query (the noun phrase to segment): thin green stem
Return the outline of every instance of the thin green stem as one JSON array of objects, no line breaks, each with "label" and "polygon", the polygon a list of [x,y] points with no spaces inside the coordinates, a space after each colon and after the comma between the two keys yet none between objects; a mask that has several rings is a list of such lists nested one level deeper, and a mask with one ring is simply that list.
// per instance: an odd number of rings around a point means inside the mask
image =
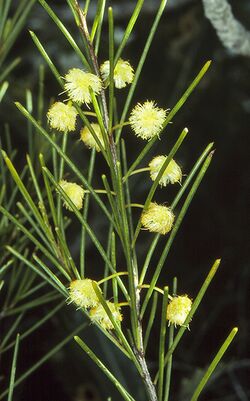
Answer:
[{"label": "thin green stem", "polygon": [[152,306],[151,306],[149,318],[144,337],[144,352],[146,353],[147,348],[152,328],[155,320],[155,316],[157,308],[158,298],[158,294],[159,293],[155,292],[153,298]]},{"label": "thin green stem", "polygon": [[210,377],[214,371],[216,367],[222,358],[224,354],[230,345],[238,331],[238,327],[236,327],[232,329],[230,333],[226,339],[213,359],[206,372],[196,389],[190,401],[197,401],[199,397],[199,396],[204,388]]},{"label": "thin green stem", "polygon": [[14,351],[14,353],[11,370],[10,379],[10,383],[8,393],[8,397],[7,401],[12,401],[13,395],[14,386],[15,382],[16,371],[17,357],[19,349],[20,337],[19,333],[18,335],[17,333],[16,339]]},{"label": "thin green stem", "polygon": [[[63,218],[62,207],[61,197],[58,194],[57,201],[57,221],[61,231],[62,231],[62,234],[65,235],[64,230]],[[59,166],[59,170],[58,181],[62,180],[63,178],[64,172],[65,160],[62,158],[61,158]],[[68,137],[68,133],[66,131],[64,134],[63,132],[62,144],[62,148],[61,146],[62,152],[66,154],[67,144]]]},{"label": "thin green stem", "polygon": [[124,235],[124,240],[123,247],[126,259],[127,266],[128,270],[129,286],[129,292],[131,300],[131,321],[134,338],[137,347],[139,347],[138,320],[138,312],[139,314],[138,305],[136,299],[136,290],[138,282],[138,273],[132,259],[132,254],[130,244],[130,234],[127,216],[125,204],[124,194],[122,182],[122,178],[121,167],[119,162],[117,162],[117,197],[120,213],[121,211],[121,217],[122,231]]},{"label": "thin green stem", "polygon": [[101,35],[103,22],[105,10],[106,2],[106,0],[100,0],[100,9],[98,21],[96,33],[95,38],[95,54],[98,55],[100,45],[101,41]]},{"label": "thin green stem", "polygon": [[109,7],[108,12],[109,34],[109,125],[108,129],[112,136],[113,113],[114,111],[114,103],[113,105],[114,99],[114,27],[113,12],[112,7]]},{"label": "thin green stem", "polygon": [[137,20],[144,2],[144,0],[138,0],[133,12],[133,13],[126,28],[123,38],[119,46],[115,56],[115,60],[114,64],[115,66],[120,57],[122,53],[124,48],[126,45],[129,38],[131,34],[135,24]]},{"label": "thin green stem", "polygon": [[[24,315],[25,314],[20,314],[14,321],[13,323],[8,330],[8,331],[4,336],[1,342],[1,348],[0,346],[1,354],[2,354],[4,348],[10,338],[15,331],[18,326],[19,328],[19,325]],[[15,344],[15,341],[12,343]]]},{"label": "thin green stem", "polygon": [[162,303],[161,323],[160,327],[160,331],[159,352],[159,371],[158,392],[158,400],[161,401],[163,400],[163,394],[164,372],[164,358],[165,352],[166,330],[166,316],[167,312],[168,296],[168,287],[164,287],[164,293]]},{"label": "thin green stem", "polygon": [[121,384],[110,371],[101,361],[94,353],[86,344],[86,343],[77,336],[73,337],[77,343],[83,350],[93,361],[103,372],[108,378],[115,386],[125,401],[135,401],[133,397],[129,394]]},{"label": "thin green stem", "polygon": [[[172,368],[172,355],[171,355],[167,363],[166,368],[165,391],[164,394],[164,401],[168,401],[169,397],[170,389],[171,378]],[[174,338],[174,325],[170,325],[169,330],[168,351],[172,346]],[[177,278],[174,278],[173,283],[173,287],[172,292],[173,294],[177,294]]]},{"label": "thin green stem", "polygon": [[[85,262],[86,242],[86,231],[83,225],[81,228],[80,250],[80,276],[83,278],[85,274]],[[94,148],[91,153],[91,155],[88,170],[88,182],[91,184],[93,176],[96,157],[96,151]],[[86,222],[87,221],[90,199],[90,197],[87,193],[84,202],[83,213],[83,217]]]}]

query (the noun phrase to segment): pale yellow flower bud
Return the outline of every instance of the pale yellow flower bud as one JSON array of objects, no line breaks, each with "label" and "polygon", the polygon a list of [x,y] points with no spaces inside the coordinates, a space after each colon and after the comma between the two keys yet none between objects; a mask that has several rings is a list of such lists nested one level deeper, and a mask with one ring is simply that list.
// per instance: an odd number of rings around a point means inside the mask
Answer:
[{"label": "pale yellow flower bud", "polygon": [[74,131],[75,129],[76,123],[77,111],[73,106],[69,104],[65,104],[61,102],[55,102],[50,108],[47,113],[47,116],[50,127],[59,131],[64,132]]},{"label": "pale yellow flower bud", "polygon": [[[133,81],[134,75],[134,71],[132,67],[128,61],[125,61],[121,59],[119,59],[114,69],[114,81],[115,87],[119,89],[123,88],[128,84],[129,84]],[[103,80],[105,80],[109,78],[110,72],[110,64],[109,60],[103,63],[100,68]]]},{"label": "pale yellow flower bud", "polygon": [[[83,188],[79,185],[75,183],[68,182],[65,180],[60,180],[59,184],[60,186],[73,203],[78,210],[82,209],[83,204],[84,192]],[[68,210],[72,211],[72,209],[70,205],[65,201],[64,200],[64,205]]]},{"label": "pale yellow flower bud", "polygon": [[131,127],[137,136],[143,139],[148,140],[152,139],[154,136],[159,134],[163,127],[163,124],[166,118],[167,111],[163,109],[157,107],[154,101],[147,101],[142,104],[138,103],[132,111],[129,120]]},{"label": "pale yellow flower bud", "polygon": [[[98,304],[98,305],[90,310],[90,318],[93,322],[98,323],[105,329],[112,330],[114,327],[105,310],[101,304]],[[107,300],[107,304],[112,314],[114,319],[117,323],[123,319],[122,315],[120,312],[120,308],[116,305],[113,303]]]},{"label": "pale yellow flower bud", "polygon": [[187,295],[183,295],[181,296],[177,296],[172,299],[168,305],[167,310],[167,319],[171,324],[178,325],[182,326],[184,323],[191,309],[192,305],[192,301]]},{"label": "pale yellow flower bud", "polygon": [[77,279],[79,280],[75,280],[70,283],[68,303],[75,303],[78,308],[88,308],[95,307],[99,302],[98,298],[92,286],[93,280],[89,279]]},{"label": "pale yellow flower bud", "polygon": [[141,222],[144,227],[151,232],[154,232],[159,233],[164,235],[169,232],[172,228],[174,220],[174,215],[170,208],[167,207],[162,205],[158,205],[157,203],[153,202],[151,202],[147,210],[143,212],[141,219]]},{"label": "pale yellow flower bud", "polygon": [[[182,177],[182,172],[180,166],[172,159],[165,170],[159,182],[160,186],[165,186],[169,183],[173,184],[177,182],[181,183]],[[166,160],[168,156],[157,156],[149,163],[150,175],[151,178],[154,182],[163,164]]]},{"label": "pale yellow flower bud", "polygon": [[90,93],[89,88],[91,88],[95,94],[99,94],[101,90],[102,84],[101,86],[101,81],[98,76],[91,73],[89,73],[77,68],[74,68],[69,70],[65,77],[66,82],[64,86],[69,95],[70,99],[79,104],[85,103],[87,104],[91,102],[91,97]]},{"label": "pale yellow flower bud", "polygon": [[[100,148],[94,137],[91,133],[87,126],[85,126],[85,127],[81,129],[80,134],[81,139],[85,144],[88,148],[95,148],[97,152],[100,152]],[[102,135],[100,126],[98,124],[94,123],[91,124],[91,125],[96,135],[100,141],[104,148],[104,143]]]}]

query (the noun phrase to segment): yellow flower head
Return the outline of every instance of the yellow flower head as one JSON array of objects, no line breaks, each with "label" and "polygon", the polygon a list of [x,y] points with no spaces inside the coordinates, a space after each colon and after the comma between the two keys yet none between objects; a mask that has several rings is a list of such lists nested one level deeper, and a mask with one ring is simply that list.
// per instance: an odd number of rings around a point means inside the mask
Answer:
[{"label": "yellow flower head", "polygon": [[[181,182],[182,176],[182,172],[180,166],[172,159],[165,170],[159,182],[160,186],[165,186],[169,183],[173,184],[177,182]],[[167,158],[167,156],[157,156],[149,163],[150,175],[151,178],[154,182],[163,164]]]},{"label": "yellow flower head", "polygon": [[92,286],[93,280],[89,279],[77,279],[79,280],[75,280],[70,283],[68,303],[72,303],[72,302],[76,304],[78,308],[91,308],[96,306],[99,302],[98,298]]},{"label": "yellow flower head", "polygon": [[191,309],[192,305],[192,301],[187,295],[183,295],[181,296],[177,296],[172,299],[168,305],[167,310],[167,319],[169,322],[169,324],[180,325],[181,327],[184,323]]},{"label": "yellow flower head", "polygon": [[167,207],[162,205],[158,205],[157,203],[153,202],[151,202],[147,210],[143,212],[141,219],[141,222],[144,227],[151,232],[154,232],[159,233],[164,235],[169,232],[172,228],[174,220],[174,215],[170,208]]},{"label": "yellow flower head", "polygon": [[159,134],[163,127],[163,124],[166,118],[167,111],[163,109],[157,107],[154,101],[147,101],[142,104],[138,103],[134,108],[131,113],[129,120],[132,128],[137,136],[143,138],[141,139],[149,140],[155,136]]},{"label": "yellow flower head", "polygon": [[[59,184],[60,186],[73,203],[78,210],[82,209],[83,204],[84,192],[83,188],[79,185],[75,183],[68,182],[65,180],[60,180]],[[72,209],[70,205],[65,201],[64,200],[64,205],[68,210],[72,211]]]},{"label": "yellow flower head", "polygon": [[[85,126],[85,127],[81,129],[80,134],[81,139],[85,144],[88,148],[95,148],[97,152],[100,152],[100,148],[98,144],[93,136],[87,126]],[[91,125],[96,135],[100,141],[104,148],[104,143],[102,135],[100,126],[97,124],[96,123],[92,123]]]},{"label": "yellow flower head", "polygon": [[65,104],[61,102],[55,102],[50,108],[47,113],[47,116],[50,127],[59,131],[65,132],[74,131],[76,123],[77,111],[73,106],[69,104]]},{"label": "yellow flower head", "polygon": [[68,93],[70,98],[74,101],[79,104],[85,103],[87,104],[91,102],[91,97],[90,93],[89,88],[91,88],[95,94],[99,94],[101,90],[101,81],[98,76],[91,73],[89,73],[77,68],[74,68],[69,70],[65,77],[66,82],[65,85],[65,89]]},{"label": "yellow flower head", "polygon": [[[134,75],[134,71],[132,67],[128,61],[125,61],[121,59],[119,59],[114,69],[114,81],[115,87],[119,89],[123,88],[128,84],[129,84],[133,81]],[[110,62],[106,61],[101,65],[100,69],[102,76],[103,80],[105,80],[109,78],[110,72]]]},{"label": "yellow flower head", "polygon": [[[107,314],[105,310],[101,304],[98,304],[98,305],[90,310],[90,318],[93,322],[98,323],[105,329],[106,329],[110,330],[114,328],[112,323]],[[115,321],[117,322],[122,321],[123,318],[119,307],[113,303],[107,300],[107,304],[112,314]]]}]

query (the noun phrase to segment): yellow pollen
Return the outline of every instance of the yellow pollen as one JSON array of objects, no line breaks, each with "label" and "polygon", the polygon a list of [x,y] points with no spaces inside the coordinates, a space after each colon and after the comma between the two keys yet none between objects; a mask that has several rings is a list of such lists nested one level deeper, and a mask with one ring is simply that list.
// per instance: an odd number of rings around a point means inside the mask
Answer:
[{"label": "yellow pollen", "polygon": [[[85,144],[87,147],[92,149],[95,148],[97,152],[100,152],[100,148],[94,137],[86,125],[85,127],[81,129],[80,134],[81,139]],[[102,135],[100,126],[98,124],[94,123],[91,124],[91,125],[96,135],[100,141],[104,148],[104,143]]]},{"label": "yellow pollen", "polygon": [[[68,182],[65,180],[61,180],[59,183],[60,186],[70,199],[78,210],[79,210],[83,207],[84,192],[83,188],[79,185],[75,183]],[[64,200],[64,205],[68,210],[72,211],[72,209],[70,205],[65,201]]]},{"label": "yellow pollen", "polygon": [[[112,330],[114,327],[105,310],[101,304],[98,304],[98,305],[90,310],[90,318],[93,322],[98,323],[105,329],[110,330]],[[123,318],[119,307],[113,303],[109,301],[107,301],[107,305],[109,308],[112,314],[114,319],[117,323],[121,321],[122,321]]]},{"label": "yellow pollen", "polygon": [[[119,59],[114,69],[114,79],[115,87],[119,89],[126,87],[126,85],[131,83],[133,80],[134,76],[134,72],[132,67],[128,61],[125,61],[121,59]],[[108,79],[110,74],[110,61],[106,61],[101,65],[100,69],[102,77],[104,81]]]},{"label": "yellow pollen", "polygon": [[169,324],[180,325],[181,327],[184,323],[191,309],[192,305],[192,300],[186,295],[182,295],[184,296],[177,296],[172,299],[168,305],[167,310],[167,319],[169,322]]},{"label": "yellow pollen", "polygon": [[134,132],[136,136],[143,138],[141,139],[149,140],[159,134],[163,127],[163,124],[166,118],[167,111],[163,109],[157,107],[153,101],[147,101],[142,104],[138,103],[132,111],[130,116],[129,121]]},{"label": "yellow pollen", "polygon": [[76,123],[77,111],[73,106],[69,104],[65,104],[61,102],[55,102],[50,108],[47,113],[48,122],[51,128],[55,129],[59,131],[64,132],[74,131],[75,129]]},{"label": "yellow pollen", "polygon": [[93,280],[89,279],[85,278],[87,279],[81,279],[75,280],[70,283],[68,303],[75,303],[78,308],[88,308],[95,307],[98,303],[99,301],[97,296],[92,286]]},{"label": "yellow pollen", "polygon": [[144,227],[145,228],[151,232],[154,232],[159,233],[164,235],[168,233],[172,228],[174,220],[174,215],[171,209],[165,206],[152,202],[149,206],[147,210],[142,213],[141,222]]},{"label": "yellow pollen", "polygon": [[[169,183],[173,184],[178,182],[180,183],[182,179],[182,172],[180,166],[172,159],[169,163],[162,176],[159,182],[160,186],[165,186]],[[150,175],[151,178],[154,182],[156,178],[163,165],[167,158],[167,156],[157,156],[149,163]]]},{"label": "yellow pollen", "polygon": [[65,77],[65,90],[68,92],[70,99],[79,104],[87,103],[85,104],[91,103],[91,97],[89,88],[91,88],[95,94],[99,94],[102,88],[101,81],[98,76],[91,73],[89,73],[77,68],[74,68],[69,70]]}]

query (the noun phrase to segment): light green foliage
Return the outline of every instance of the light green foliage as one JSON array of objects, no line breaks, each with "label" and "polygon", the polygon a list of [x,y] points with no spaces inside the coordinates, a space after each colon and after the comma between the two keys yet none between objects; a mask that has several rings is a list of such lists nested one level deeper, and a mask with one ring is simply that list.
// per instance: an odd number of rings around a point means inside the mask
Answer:
[{"label": "light green foliage", "polygon": [[[167,236],[142,232],[141,213],[135,212],[138,207],[145,214],[151,202],[157,200],[158,185],[165,170],[184,142],[189,130],[185,128],[179,134],[172,129],[170,135],[176,135],[175,144],[170,148],[165,133],[169,125],[210,67],[210,61],[204,65],[166,117],[163,124],[159,124],[160,130],[138,153],[134,161],[128,166],[127,154],[131,145],[127,134],[128,116],[136,87],[141,84],[139,78],[161,17],[166,5],[166,0],[161,1],[137,66],[132,84],[127,91],[125,102],[117,107],[119,94],[114,85],[114,68],[122,54],[139,16],[144,0],[139,0],[129,21],[119,48],[114,48],[114,24],[112,7],[107,10],[105,0],[98,1],[96,16],[92,26],[88,28],[88,0],[83,11],[77,1],[67,0],[79,30],[82,41],[79,45],[45,0],[39,1],[76,53],[85,70],[100,78],[99,57],[103,20],[106,12],[108,17],[109,37],[109,59],[110,73],[107,88],[103,84],[101,92],[96,94],[87,86],[91,99],[90,110],[71,101],[78,113],[82,124],[86,125],[101,149],[97,155],[95,148],[90,151],[88,169],[85,174],[74,160],[74,136],[69,140],[71,134],[52,131],[43,122],[45,114],[42,92],[39,97],[37,118],[33,112],[32,94],[27,92],[26,105],[16,102],[17,108],[26,119],[28,124],[30,153],[23,173],[19,174],[13,162],[13,152],[7,147],[0,157],[2,172],[1,210],[3,226],[9,221],[13,230],[19,230],[18,240],[8,244],[8,261],[1,264],[0,274],[10,270],[12,264],[20,264],[25,271],[22,282],[15,291],[17,299],[32,295],[32,299],[6,313],[13,315],[21,313],[14,322],[7,340],[14,333],[26,310],[59,298],[68,299],[70,282],[87,278],[93,279],[88,259],[87,242],[90,239],[100,262],[98,283],[93,281],[93,288],[99,301],[99,309],[110,322],[108,326],[102,319],[94,320],[95,308],[82,309],[85,319],[91,319],[100,330],[135,366],[145,389],[146,399],[152,401],[168,401],[171,391],[171,374],[174,352],[187,328],[220,264],[219,260],[215,261],[194,301],[184,323],[176,333],[173,324],[168,328],[166,316],[168,301],[177,291],[177,279],[173,285],[167,281],[166,261],[180,227],[193,199],[210,165],[213,154],[213,144],[209,144],[194,163],[180,187],[177,183],[174,200],[166,198],[175,216],[173,228]],[[158,139],[159,134],[168,155],[148,192],[144,194],[143,205],[137,205],[135,190],[131,191],[132,175],[145,173],[149,153]],[[117,388],[124,400],[131,401],[135,399],[97,355],[83,340],[76,336],[75,340]],[[159,348],[155,354],[158,365],[156,377],[152,378],[147,363],[147,347],[150,341],[154,321],[156,314],[160,323]],[[77,206],[58,183],[70,174],[72,181],[83,187],[85,194],[82,208]],[[34,32],[30,32],[32,39],[59,84],[58,93],[64,88],[63,72],[59,70]],[[106,218],[107,245],[103,243],[98,234],[93,228],[89,208],[91,202],[95,204],[97,212]],[[196,400],[209,377],[236,333],[235,328],[216,356],[194,394],[192,400]],[[12,186],[14,195],[18,190],[21,200],[17,203],[18,215],[11,210],[12,198],[10,202],[5,196],[7,169],[13,179]],[[45,360],[40,361],[14,383],[14,372],[18,343],[17,339],[15,349],[9,395],[10,401],[14,386],[18,384]],[[106,174],[100,174],[99,180],[104,186],[96,190],[94,183],[98,171],[95,165],[96,157],[103,158]],[[72,254],[70,238],[72,228],[80,238],[79,257]],[[138,245],[147,234],[151,239],[151,243],[145,251],[144,262],[138,256]],[[8,299],[12,299],[16,282],[14,277],[9,280]],[[91,122],[99,123],[103,143],[98,139]],[[163,270],[166,278],[165,289],[158,288],[159,277]],[[35,294],[40,288],[47,285],[53,288],[41,296]],[[38,154],[38,138],[42,138],[46,152]],[[45,317],[44,321],[61,308],[61,303]],[[120,311],[127,317],[126,322],[122,321]],[[11,275],[20,274],[13,267]],[[43,69],[40,69],[40,80],[43,81]],[[19,339],[29,334],[24,332]],[[161,312],[157,307],[158,302],[161,306]],[[0,94],[6,89],[2,86]],[[57,346],[51,352],[56,352]]]}]

